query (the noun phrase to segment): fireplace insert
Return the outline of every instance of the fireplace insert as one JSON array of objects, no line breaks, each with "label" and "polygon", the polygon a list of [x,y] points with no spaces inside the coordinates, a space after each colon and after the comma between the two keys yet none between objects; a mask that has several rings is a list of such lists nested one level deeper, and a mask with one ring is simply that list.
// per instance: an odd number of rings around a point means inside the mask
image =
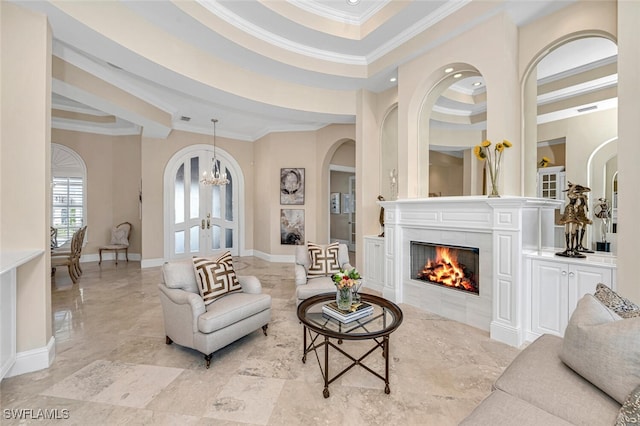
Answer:
[{"label": "fireplace insert", "polygon": [[411,278],[431,284],[450,288],[478,295],[479,291],[479,248],[429,243],[425,242],[411,241],[410,245],[411,273]]}]

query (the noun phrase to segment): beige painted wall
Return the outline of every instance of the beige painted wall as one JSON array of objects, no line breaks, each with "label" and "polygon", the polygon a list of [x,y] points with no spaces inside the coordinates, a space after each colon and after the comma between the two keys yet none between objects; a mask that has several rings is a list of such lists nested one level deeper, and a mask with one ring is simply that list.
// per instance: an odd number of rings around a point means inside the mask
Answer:
[{"label": "beige painted wall", "polygon": [[430,160],[429,171],[429,182],[430,188],[429,192],[437,196],[459,196],[463,195],[463,183],[464,163],[463,159],[435,151],[430,151],[429,156]]},{"label": "beige painted wall", "polygon": [[2,198],[0,205],[0,251],[43,250],[42,255],[18,268],[17,277],[16,347],[18,352],[45,348],[52,336],[50,258],[48,254],[50,247],[50,168],[51,50],[52,36],[45,17],[7,2],[0,2],[0,83],[1,89],[0,116],[0,183]]},{"label": "beige painted wall", "polygon": [[355,141],[350,140],[341,144],[335,152],[331,160],[331,164],[340,166],[351,167],[355,168]]},{"label": "beige painted wall", "polygon": [[141,254],[142,224],[140,219],[138,198],[141,176],[141,136],[111,136],[72,131],[52,129],[52,142],[67,146],[77,152],[85,163],[87,171],[87,224],[86,245],[83,249],[83,255],[97,254],[99,246],[109,242],[112,227],[126,220],[132,224],[129,253]]}]

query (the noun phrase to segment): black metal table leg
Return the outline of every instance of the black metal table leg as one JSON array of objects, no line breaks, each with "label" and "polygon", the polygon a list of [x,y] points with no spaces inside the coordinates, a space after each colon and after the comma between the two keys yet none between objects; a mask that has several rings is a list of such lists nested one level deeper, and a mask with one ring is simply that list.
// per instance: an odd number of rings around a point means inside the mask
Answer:
[{"label": "black metal table leg", "polygon": [[325,356],[325,369],[324,374],[325,386],[323,392],[324,399],[325,398],[329,398],[330,394],[328,387],[329,383],[329,369],[328,365],[329,353],[329,337],[325,336],[324,342]]},{"label": "black metal table leg", "polygon": [[389,379],[389,336],[384,336],[383,339],[383,351],[385,358],[385,394],[390,394]]}]

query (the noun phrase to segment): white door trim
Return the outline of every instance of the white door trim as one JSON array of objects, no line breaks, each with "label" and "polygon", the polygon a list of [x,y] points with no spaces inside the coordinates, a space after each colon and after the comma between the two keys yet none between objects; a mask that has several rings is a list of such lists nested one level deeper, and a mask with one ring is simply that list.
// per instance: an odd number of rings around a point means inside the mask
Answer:
[{"label": "white door trim", "polygon": [[[213,153],[213,149],[212,145],[204,144],[195,144],[184,148],[175,153],[168,161],[164,171],[163,182],[163,197],[164,251],[164,261],[172,259],[170,251],[171,244],[170,240],[171,236],[169,231],[171,227],[170,218],[170,210],[172,207],[170,204],[171,197],[168,191],[173,191],[174,177],[173,175],[177,167],[184,161],[185,157],[189,157],[204,152]],[[244,251],[244,237],[245,211],[244,192],[245,185],[242,170],[238,162],[227,152],[220,148],[216,147],[215,152],[218,159],[222,160],[228,164],[230,176],[234,183],[235,187],[233,204],[237,210],[237,221],[238,225],[237,232],[237,252],[240,256]]]}]

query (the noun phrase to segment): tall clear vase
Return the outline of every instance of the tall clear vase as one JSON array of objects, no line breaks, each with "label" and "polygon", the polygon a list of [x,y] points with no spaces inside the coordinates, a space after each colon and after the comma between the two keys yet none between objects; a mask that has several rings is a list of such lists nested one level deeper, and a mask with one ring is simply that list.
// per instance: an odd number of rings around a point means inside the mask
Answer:
[{"label": "tall clear vase", "polygon": [[337,289],[336,297],[336,301],[338,308],[345,311],[349,311],[351,309],[352,301],[352,292],[351,288],[347,287]]},{"label": "tall clear vase", "polygon": [[499,198],[500,196],[498,184],[499,180],[500,166],[500,162],[495,163],[495,170],[490,170],[490,175],[491,191],[488,197],[491,198]]}]

